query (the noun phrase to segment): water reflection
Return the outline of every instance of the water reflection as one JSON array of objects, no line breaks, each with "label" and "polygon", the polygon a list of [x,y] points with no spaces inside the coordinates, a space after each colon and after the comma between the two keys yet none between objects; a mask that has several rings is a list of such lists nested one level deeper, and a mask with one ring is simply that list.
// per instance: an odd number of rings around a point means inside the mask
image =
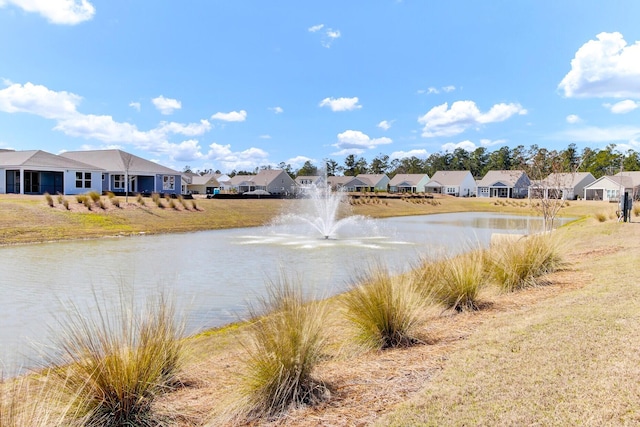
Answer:
[{"label": "water reflection", "polygon": [[306,286],[320,297],[325,297],[343,290],[357,268],[373,260],[383,260],[391,269],[402,270],[425,254],[440,250],[463,250],[470,243],[487,244],[493,231],[522,233],[541,229],[541,219],[483,213],[466,213],[394,218],[375,221],[375,227],[366,235],[346,235],[327,240],[284,226],[209,231],[185,234],[131,237],[5,247],[0,247],[0,357],[6,374],[39,358],[33,344],[45,345],[50,342],[49,328],[55,329],[57,319],[65,314],[65,306],[70,301],[89,312],[95,309],[95,291],[101,299],[118,295],[120,285],[125,284],[133,289],[136,300],[141,301],[163,289],[173,294],[187,319],[187,332],[191,333],[237,320],[244,314],[246,301],[262,293],[267,279],[275,279],[281,267],[303,277]]}]

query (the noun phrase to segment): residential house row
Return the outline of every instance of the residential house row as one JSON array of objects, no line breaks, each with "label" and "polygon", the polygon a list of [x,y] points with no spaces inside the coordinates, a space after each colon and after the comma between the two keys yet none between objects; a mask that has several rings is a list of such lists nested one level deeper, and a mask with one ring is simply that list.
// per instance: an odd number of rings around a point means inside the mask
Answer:
[{"label": "residential house row", "polygon": [[362,174],[355,176],[299,176],[293,179],[284,170],[272,169],[261,170],[254,175],[205,174],[182,173],[118,149],[102,150],[71,151],[56,155],[40,150],[19,151],[0,149],[0,193],[31,194],[58,193],[70,195],[87,193],[92,191],[122,193],[126,192],[148,194],[154,193],[173,194],[213,194],[223,192],[283,195],[295,195],[311,186],[329,185],[332,189],[357,192],[423,193],[449,195],[458,197],[547,198],[617,201],[626,192],[636,199],[640,194],[640,172],[624,172],[595,179],[591,173],[551,174],[543,180],[532,181],[525,172],[516,170],[490,171],[477,182],[469,171],[437,171],[431,178],[426,174],[397,174],[391,179],[385,174]]}]

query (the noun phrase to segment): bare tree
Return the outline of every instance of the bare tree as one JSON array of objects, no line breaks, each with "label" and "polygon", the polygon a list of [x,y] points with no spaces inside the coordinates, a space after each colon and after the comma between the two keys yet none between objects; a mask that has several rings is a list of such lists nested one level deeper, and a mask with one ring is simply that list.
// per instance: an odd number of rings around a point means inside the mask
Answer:
[{"label": "bare tree", "polygon": [[125,175],[125,203],[129,204],[128,203],[128,198],[130,187],[129,176],[129,172],[133,162],[134,157],[132,154],[124,152],[125,151],[120,151],[120,153],[123,164]]},{"label": "bare tree", "polygon": [[567,200],[575,198],[573,191],[575,186],[576,174],[580,164],[568,166],[560,154],[554,151],[549,152],[545,150],[545,153],[538,153],[530,156],[527,166],[527,173],[531,181],[529,189],[529,200],[532,207],[542,215],[544,232],[551,232],[554,227],[555,219],[560,211],[566,204]]}]

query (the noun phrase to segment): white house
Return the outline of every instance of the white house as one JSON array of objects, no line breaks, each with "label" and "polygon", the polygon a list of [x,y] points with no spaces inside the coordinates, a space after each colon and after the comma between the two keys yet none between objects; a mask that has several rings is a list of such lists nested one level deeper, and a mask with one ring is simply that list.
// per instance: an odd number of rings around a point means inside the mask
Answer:
[{"label": "white house", "polygon": [[477,184],[477,189],[476,193],[478,197],[522,198],[527,197],[530,184],[530,179],[524,171],[518,170],[499,170],[495,171],[489,171]]},{"label": "white house", "polygon": [[469,197],[476,194],[476,182],[470,171],[437,171],[425,186],[425,191],[428,193],[434,193],[450,195],[461,197]]},{"label": "white house", "polygon": [[426,174],[396,174],[389,182],[389,193],[420,193],[425,191],[425,186],[429,180],[429,176]]},{"label": "white house", "polygon": [[17,194],[42,194],[46,193],[53,194],[59,193],[67,195],[81,194],[95,191],[101,194],[102,190],[101,176],[104,171],[99,167],[39,150],[16,151],[12,150],[0,150],[0,194],[12,193]]},{"label": "white house", "polygon": [[620,196],[626,192],[633,193],[633,187],[634,189],[632,178],[628,176],[604,176],[584,187],[584,200],[599,200],[615,202],[620,200]]},{"label": "white house", "polygon": [[215,176],[211,174],[200,175],[196,174],[189,174],[188,177],[190,182],[187,183],[187,192],[191,194],[214,194],[215,189],[219,189],[220,185]]},{"label": "white house", "polygon": [[577,172],[575,173],[551,173],[546,179],[538,181],[531,181],[529,188],[529,198],[551,198],[567,200],[572,200],[583,196],[585,187],[595,181],[595,177],[589,172]]}]

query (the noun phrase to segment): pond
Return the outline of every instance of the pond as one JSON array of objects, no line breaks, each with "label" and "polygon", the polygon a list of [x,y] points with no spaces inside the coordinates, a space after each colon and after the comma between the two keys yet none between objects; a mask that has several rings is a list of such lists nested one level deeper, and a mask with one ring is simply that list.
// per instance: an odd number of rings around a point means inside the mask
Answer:
[{"label": "pond", "polygon": [[541,229],[541,218],[487,213],[456,213],[371,220],[367,219],[330,240],[316,236],[302,225],[280,225],[178,234],[145,236],[0,247],[0,352],[1,368],[5,375],[10,375],[39,362],[39,352],[51,345],[58,320],[66,315],[70,303],[88,312],[95,311],[97,293],[99,302],[106,296],[117,296],[123,285],[132,289],[134,297],[140,301],[163,290],[173,296],[186,320],[187,333],[191,334],[203,329],[218,326],[241,319],[248,302],[264,292],[266,281],[277,279],[282,270],[302,278],[305,286],[318,297],[326,297],[344,290],[361,267],[382,262],[394,271],[407,270],[422,257],[442,250],[461,251],[475,244],[487,245],[492,233],[529,233]]}]

